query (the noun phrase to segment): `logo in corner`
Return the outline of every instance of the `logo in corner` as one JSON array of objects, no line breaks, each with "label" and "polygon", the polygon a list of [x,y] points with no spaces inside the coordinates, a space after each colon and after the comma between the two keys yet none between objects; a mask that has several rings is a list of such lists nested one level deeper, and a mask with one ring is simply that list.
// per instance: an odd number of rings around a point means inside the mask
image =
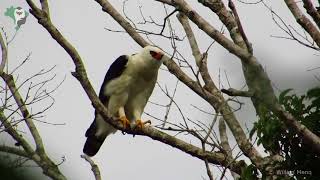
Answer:
[{"label": "logo in corner", "polygon": [[27,18],[29,14],[27,11],[20,7],[15,7],[11,6],[10,8],[7,8],[5,13],[4,14],[4,15],[9,17],[13,20],[15,25],[16,25],[15,30],[16,28],[16,31],[20,29],[21,25],[25,24]]}]

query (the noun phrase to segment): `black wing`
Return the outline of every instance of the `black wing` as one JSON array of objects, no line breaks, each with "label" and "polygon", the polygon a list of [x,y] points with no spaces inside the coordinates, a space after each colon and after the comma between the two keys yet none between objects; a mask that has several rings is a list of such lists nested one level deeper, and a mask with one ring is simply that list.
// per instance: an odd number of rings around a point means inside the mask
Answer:
[{"label": "black wing", "polygon": [[[107,72],[102,85],[100,89],[99,95],[99,99],[101,100],[103,104],[107,105],[110,97],[105,94],[104,94],[106,86],[111,80],[116,78],[120,76],[122,74],[126,67],[128,60],[128,56],[124,55],[123,55],[119,57],[112,63]],[[84,153],[90,156],[94,156],[98,151],[100,148],[106,137],[105,136],[101,137],[96,137],[95,135],[97,128],[96,117],[97,119],[97,111],[95,111],[95,119],[87,130],[85,134],[87,138],[83,150]]]},{"label": "black wing", "polygon": [[120,76],[122,74],[126,67],[127,61],[128,63],[128,57],[125,55],[123,55],[119,57],[112,63],[107,72],[99,93],[99,99],[105,104],[107,104],[109,97],[104,94],[104,89],[111,80],[116,78]]},{"label": "black wing", "polygon": [[[107,72],[102,85],[100,89],[99,96],[99,98],[103,104],[107,105],[109,100],[109,96],[105,95],[104,92],[105,92],[104,90],[108,83],[109,82],[113,79],[119,77],[125,69],[128,61],[128,57],[125,55],[123,55],[119,57],[112,63]],[[95,119],[93,122],[87,130],[85,134],[87,136],[85,137],[93,136],[96,132],[96,124]],[[97,117],[97,111],[95,111],[95,117]]]}]

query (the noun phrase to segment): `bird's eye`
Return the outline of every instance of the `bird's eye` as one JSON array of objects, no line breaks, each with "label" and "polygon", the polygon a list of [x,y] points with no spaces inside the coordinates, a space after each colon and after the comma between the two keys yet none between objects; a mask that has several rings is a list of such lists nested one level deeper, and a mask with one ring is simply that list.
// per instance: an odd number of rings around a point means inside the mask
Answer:
[{"label": "bird's eye", "polygon": [[157,55],[158,54],[154,51],[150,51],[150,55],[153,57]]}]

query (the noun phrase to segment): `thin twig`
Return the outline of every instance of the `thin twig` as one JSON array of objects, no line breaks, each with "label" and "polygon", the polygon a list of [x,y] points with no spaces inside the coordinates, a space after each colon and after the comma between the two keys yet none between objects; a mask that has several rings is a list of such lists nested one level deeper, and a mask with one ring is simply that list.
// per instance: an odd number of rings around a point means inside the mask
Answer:
[{"label": "thin twig", "polygon": [[232,0],[229,0],[229,4],[228,5],[230,9],[231,9],[233,14],[235,18],[235,20],[239,29],[239,31],[243,39],[244,40],[248,50],[251,54],[253,54],[253,50],[252,45],[249,41],[245,33],[242,25],[238,14],[235,6]]},{"label": "thin twig", "polygon": [[102,180],[100,171],[98,165],[94,163],[94,161],[88,156],[84,154],[80,156],[82,157],[81,158],[85,159],[90,165],[91,167],[91,169],[93,173],[96,180]]}]

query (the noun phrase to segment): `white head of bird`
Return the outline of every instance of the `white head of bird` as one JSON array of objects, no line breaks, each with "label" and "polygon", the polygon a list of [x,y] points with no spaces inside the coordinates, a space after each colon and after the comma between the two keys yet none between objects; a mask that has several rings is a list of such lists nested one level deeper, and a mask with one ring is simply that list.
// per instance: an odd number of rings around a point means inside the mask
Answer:
[{"label": "white head of bird", "polygon": [[14,12],[15,21],[16,23],[20,20],[26,17],[25,10],[20,7],[17,7]]},{"label": "white head of bird", "polygon": [[142,58],[149,61],[153,64],[159,66],[162,64],[164,57],[165,56],[163,51],[159,48],[155,46],[149,45],[145,47],[144,47],[139,54],[141,58]]}]

